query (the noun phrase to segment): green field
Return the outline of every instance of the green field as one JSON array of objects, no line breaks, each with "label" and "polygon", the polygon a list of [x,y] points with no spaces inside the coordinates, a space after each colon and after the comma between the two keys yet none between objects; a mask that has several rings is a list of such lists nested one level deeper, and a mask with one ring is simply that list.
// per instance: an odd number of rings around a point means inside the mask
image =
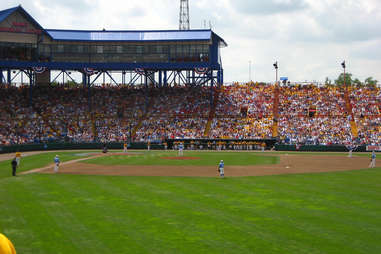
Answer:
[{"label": "green field", "polygon": [[[47,175],[37,174],[14,177],[9,177],[10,171],[9,161],[0,162],[0,231],[7,235],[14,243],[18,253],[39,253],[43,254],[60,253],[266,253],[381,253],[381,168],[366,170],[331,173],[232,178],[170,177],[135,177],[60,175]],[[44,166],[50,163],[55,154],[45,154],[22,158],[24,170]],[[231,160],[223,153],[205,153],[213,162],[223,155],[225,161]],[[79,158],[72,153],[63,152],[60,158],[65,160]],[[258,157],[258,164],[267,163],[265,157]],[[96,163],[113,164],[115,160],[100,161]],[[154,160],[154,156],[144,155],[149,160]]]},{"label": "green field", "polygon": [[84,161],[86,163],[105,165],[176,165],[213,166],[217,166],[221,159],[227,165],[259,165],[274,164],[278,163],[279,159],[276,155],[268,156],[263,156],[259,153],[245,152],[212,152],[184,151],[184,156],[191,157],[197,157],[197,160],[175,160],[161,159],[164,157],[177,157],[177,151],[142,151],[140,152],[131,152],[136,155],[126,157],[128,156],[113,155],[106,158],[101,157]]},{"label": "green field", "polygon": [[[61,161],[67,161],[75,159],[83,158],[86,156],[76,156],[76,154],[83,153],[85,152],[46,152],[38,155],[28,156],[22,157],[17,173],[27,171],[32,169],[44,167],[50,165],[48,164],[53,164],[53,160],[55,155],[59,155]],[[0,179],[4,177],[11,176],[11,160],[7,160],[3,161],[0,161]]]}]

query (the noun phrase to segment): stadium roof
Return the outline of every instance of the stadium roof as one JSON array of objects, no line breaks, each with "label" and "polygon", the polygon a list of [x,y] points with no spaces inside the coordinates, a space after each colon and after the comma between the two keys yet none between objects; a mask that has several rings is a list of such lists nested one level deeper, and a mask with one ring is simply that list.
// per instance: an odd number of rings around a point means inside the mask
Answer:
[{"label": "stadium roof", "polygon": [[4,20],[15,11],[20,7],[15,7],[13,8],[12,8],[0,11],[0,22],[2,22]]},{"label": "stadium roof", "polygon": [[225,41],[211,30],[162,30],[140,31],[123,31],[89,30],[70,30],[48,29],[43,28],[20,6],[0,11],[0,23],[15,11],[20,11],[27,19],[33,23],[54,40],[61,41],[81,41],[112,42],[136,42],[159,41],[208,41],[215,37],[219,43],[220,47],[226,47],[227,45]]},{"label": "stadium roof", "polygon": [[210,40],[213,32],[210,30],[167,30],[163,31],[159,30],[151,31],[116,31],[94,30],[90,31],[78,30],[57,30],[47,29],[46,32],[55,40],[85,41],[132,41],[136,42],[143,41],[185,41],[189,40],[196,41],[194,40],[205,41]]},{"label": "stadium roof", "polygon": [[36,26],[43,31],[45,31],[43,27],[27,12],[25,10],[21,5],[18,6],[13,8],[7,9],[0,11],[0,23],[3,21],[12,14],[17,11],[18,11],[24,15],[28,20]]}]

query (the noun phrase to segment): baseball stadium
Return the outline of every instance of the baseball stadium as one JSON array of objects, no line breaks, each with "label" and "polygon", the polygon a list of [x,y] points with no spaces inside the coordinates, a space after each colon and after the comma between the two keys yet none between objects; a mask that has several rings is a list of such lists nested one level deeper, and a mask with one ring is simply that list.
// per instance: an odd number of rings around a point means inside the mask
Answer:
[{"label": "baseball stadium", "polygon": [[224,82],[222,51],[228,47],[228,41],[211,29],[189,29],[189,1],[180,0],[180,25],[178,30],[72,30],[43,28],[21,5],[0,11],[0,254],[19,253],[229,253],[381,253],[381,160],[381,86],[369,78],[363,83],[354,82],[346,71],[345,61],[340,64],[343,69],[336,84],[292,83],[286,77],[278,78],[278,61],[270,67],[276,75],[275,82]]}]

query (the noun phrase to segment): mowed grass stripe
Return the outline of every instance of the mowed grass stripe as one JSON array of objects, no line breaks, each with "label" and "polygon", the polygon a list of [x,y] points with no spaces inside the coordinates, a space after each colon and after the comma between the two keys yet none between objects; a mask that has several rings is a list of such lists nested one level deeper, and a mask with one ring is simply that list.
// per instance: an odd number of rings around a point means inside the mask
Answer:
[{"label": "mowed grass stripe", "polygon": [[[248,245],[249,250],[256,249],[262,252],[286,252],[292,250],[292,242],[296,241],[295,234],[289,234],[290,229],[295,231],[304,239],[299,239],[296,246],[298,250],[302,249],[308,253],[320,253],[319,249],[311,248],[310,242],[305,240],[311,239],[316,240],[316,235],[305,231],[304,228],[298,227],[289,223],[287,218],[282,217],[278,217],[279,212],[271,213],[275,209],[279,209],[278,200],[271,198],[269,194],[270,201],[264,206],[259,203],[264,201],[263,197],[256,200],[257,193],[253,189],[253,198],[247,198],[246,191],[240,192],[241,187],[234,190],[220,190],[224,193],[231,193],[220,199],[212,197],[201,203],[210,205],[214,203],[219,209],[210,210],[209,212],[217,217],[221,221],[233,224],[241,230],[240,234],[234,234],[243,239],[237,239],[244,242],[239,244]],[[242,205],[241,198],[245,198],[245,205]],[[281,228],[287,228],[283,233]],[[192,189],[187,189],[187,191],[192,191]],[[279,246],[288,246],[287,248]],[[283,211],[288,210],[283,208]],[[246,234],[244,238],[241,237]],[[273,243],[279,243],[274,245]]]},{"label": "mowed grass stripe", "polygon": [[34,180],[28,182],[28,177],[26,177],[16,185],[14,181],[12,186],[12,180],[7,189],[8,191],[6,195],[9,196],[8,201],[9,201],[8,205],[14,208],[8,216],[14,217],[14,210],[20,209],[17,213],[20,217],[15,219],[17,220],[22,217],[22,222],[15,222],[12,226],[18,225],[20,230],[28,236],[32,235],[32,238],[23,237],[23,243],[16,238],[15,237],[14,244],[21,247],[17,247],[18,253],[79,253],[80,249],[77,249],[70,239],[69,240],[70,233],[59,227],[56,222],[55,215],[43,207],[40,197],[36,195],[36,189],[32,190],[26,188],[37,184]]},{"label": "mowed grass stripe", "polygon": [[[105,192],[110,192],[129,200],[133,199],[140,204],[134,212],[134,208],[130,209],[127,213],[136,212],[139,215],[132,215],[141,227],[136,230],[140,237],[144,237],[153,240],[151,253],[191,253],[196,248],[200,248],[200,253],[209,253],[219,245],[216,238],[210,236],[210,230],[204,237],[200,233],[194,234],[192,225],[184,224],[184,221],[189,220],[193,215],[190,209],[184,209],[182,203],[173,203],[168,199],[167,195],[157,195],[158,192],[151,185],[147,186],[145,180],[143,185],[141,181],[133,182],[132,185],[136,192],[132,193],[126,193],[125,189],[126,183],[122,177],[122,182],[117,179],[112,184],[108,184],[105,178],[100,180],[106,182],[101,185]],[[165,190],[160,189],[159,193],[165,193]],[[98,178],[91,178],[94,180],[99,181]],[[187,199],[182,201],[187,204]],[[210,243],[209,239],[214,241]]]},{"label": "mowed grass stripe", "polygon": [[[323,241],[326,243],[332,239],[336,239],[336,233],[343,233],[344,239],[348,232],[356,232],[356,227],[362,228],[361,226],[368,228],[367,233],[352,240],[359,242],[366,242],[368,237],[373,238],[380,232],[379,227],[366,222],[361,225],[355,225],[358,223],[353,223],[353,218],[358,218],[358,215],[362,215],[366,210],[362,209],[346,214],[345,220],[342,221],[343,225],[348,228],[340,228],[338,229],[334,226],[341,223],[340,217],[343,210],[339,209],[332,217],[332,208],[328,206],[328,211],[324,211],[320,212],[319,204],[314,204],[311,206],[304,208],[304,203],[310,203],[309,199],[314,196],[314,191],[305,193],[302,189],[299,193],[304,197],[297,200],[300,201],[305,201],[298,205],[294,208],[295,204],[291,199],[287,200],[287,195],[292,194],[291,197],[295,197],[298,193],[293,193],[294,191],[289,192],[287,187],[278,192],[282,195],[278,199],[275,203],[276,205],[273,209],[275,212],[268,217],[275,218],[277,214],[287,214],[294,215],[296,219],[297,217],[309,219],[307,221],[312,219],[313,224],[312,226],[316,227],[319,231],[310,233],[312,242],[316,242],[316,236],[321,238],[325,234],[321,234],[327,230],[331,231],[329,237]],[[285,226],[294,226],[292,225],[287,225],[287,218],[281,218],[280,221],[283,225],[276,225],[280,228],[288,228]],[[371,217],[363,216],[365,222],[365,219],[377,219]],[[346,240],[342,239],[343,246],[346,246]],[[354,247],[355,243],[349,243],[349,247]],[[374,207],[375,211],[380,211],[379,207]],[[320,222],[326,222],[327,225],[322,226]],[[354,207],[348,206],[344,209],[351,209]],[[321,197],[321,202],[325,202],[324,197]],[[339,247],[336,251],[340,251],[343,247]],[[244,208],[239,210],[241,215]],[[340,218],[336,219],[331,220],[331,217]],[[307,236],[308,234],[303,233],[302,236]],[[341,231],[343,232],[337,232],[337,230]],[[289,189],[293,191],[293,188]],[[377,222],[380,222],[379,218]],[[317,220],[315,224],[314,220]],[[302,226],[301,230],[304,230]],[[375,229],[378,232],[374,232]]]},{"label": "mowed grass stripe", "polygon": [[8,181],[1,182],[0,178],[0,209],[1,213],[0,222],[0,231],[9,237],[13,243],[17,246],[18,253],[28,253],[32,245],[40,239],[39,235],[34,234],[30,221],[28,220],[28,216],[25,216],[25,209],[23,209],[24,202],[29,202],[22,199],[18,198],[20,196],[19,192],[15,193],[13,190],[18,187],[21,183],[22,179],[8,179]]},{"label": "mowed grass stripe", "polygon": [[[95,234],[92,227],[87,227],[84,224],[82,219],[75,216],[76,213],[82,213],[86,208],[79,204],[80,202],[78,198],[72,196],[72,191],[67,190],[81,190],[78,186],[75,188],[73,183],[69,186],[62,186],[59,184],[61,181],[61,177],[55,175],[50,177],[45,177],[41,176],[35,184],[27,184],[28,191],[36,193],[35,198],[39,203],[41,207],[45,209],[52,217],[55,224],[71,244],[72,246],[76,247],[76,253],[80,253],[84,249],[91,253],[108,253],[109,248],[102,242],[104,236]],[[87,195],[87,193],[79,193],[79,196]],[[70,251],[63,249],[63,253],[67,253]],[[98,219],[103,220],[100,216]],[[72,206],[68,205],[70,204],[75,204]]]},{"label": "mowed grass stripe", "polygon": [[[223,218],[217,216],[217,213],[210,209],[206,210],[202,208],[202,204],[197,201],[184,195],[178,196],[179,190],[172,190],[168,184],[161,185],[156,183],[161,181],[160,177],[154,184],[150,181],[134,181],[133,186],[137,185],[144,192],[139,192],[133,195],[140,200],[151,203],[149,209],[141,212],[147,213],[144,217],[153,218],[148,220],[152,222],[151,231],[143,229],[142,234],[155,234],[151,236],[163,242],[162,246],[167,246],[176,247],[175,253],[191,253],[190,250],[200,245],[204,247],[200,249],[200,253],[209,253],[215,251],[222,252],[225,250],[235,250],[235,253],[245,253],[250,250],[244,247],[247,242],[242,236],[242,229],[232,227],[231,224],[226,224]],[[102,184],[105,186],[112,192],[117,188],[123,189],[125,182],[116,181],[113,185]],[[166,234],[156,234],[161,228],[165,228]],[[234,239],[235,233],[239,233],[239,239]],[[118,187],[118,182],[122,184]],[[235,230],[240,232],[231,232]],[[229,234],[229,238],[225,237]]]},{"label": "mowed grass stripe", "polygon": [[[202,195],[206,190],[200,191],[202,189],[188,188],[187,183],[178,184],[173,182],[174,178],[169,178],[173,185],[166,196],[162,197],[165,200],[170,200],[174,206],[168,208],[171,210],[177,209],[181,216],[185,218],[185,221],[189,220],[195,225],[191,229],[195,235],[200,235],[200,239],[205,239],[202,241],[211,241],[218,247],[217,254],[229,250],[229,253],[249,253],[254,250],[263,250],[272,251],[274,246],[271,242],[277,237],[267,230],[257,230],[256,225],[244,220],[243,212],[242,210],[237,214],[236,206],[232,208],[230,202],[224,202],[220,195],[226,192],[220,192],[214,188],[214,183],[210,181],[205,183],[210,189],[207,196]],[[156,190],[154,185],[145,183],[150,190]],[[199,219],[193,221],[188,217],[193,214]],[[171,194],[182,193],[181,195],[173,195]],[[179,205],[181,203],[181,207],[175,207]],[[274,249],[279,251],[279,248]],[[168,180],[166,177],[164,181]]]},{"label": "mowed grass stripe", "polygon": [[[109,186],[114,186],[116,179],[95,176],[85,177],[78,176],[72,179],[73,185],[78,187],[73,189],[72,194],[73,198],[77,197],[81,202],[85,204],[87,210],[76,212],[76,216],[82,220],[84,224],[90,227],[103,237],[103,241],[113,253],[155,253],[155,244],[159,244],[151,236],[140,233],[145,224],[143,223],[150,219],[144,215],[145,208],[151,204],[148,201],[144,202],[137,200],[133,193],[144,192],[144,190],[132,190],[133,192],[118,191],[118,188],[113,188],[113,192],[105,191],[104,185]],[[70,188],[72,184],[65,181],[59,182],[59,184],[66,188]],[[149,206],[146,210],[151,210]],[[103,178],[106,182],[101,181]],[[67,204],[70,206],[73,204]]]},{"label": "mowed grass stripe", "polygon": [[[288,187],[277,192],[285,196],[280,198],[279,206],[288,207],[289,213],[296,223],[315,221],[322,230],[315,232],[318,237],[326,235],[331,239],[334,239],[343,246],[335,252],[339,253],[349,247],[349,253],[357,253],[353,251],[355,250],[359,253],[378,253],[374,248],[381,251],[380,246],[376,244],[381,240],[381,221],[378,215],[381,210],[380,195],[364,195],[362,186],[356,190],[350,191],[353,187],[355,190],[357,185],[367,181],[368,187],[372,186],[376,189],[380,190],[379,178],[381,177],[380,170],[355,171],[335,173],[328,173],[312,175],[295,175],[272,177],[262,177],[270,180],[272,186],[286,185]],[[340,180],[333,183],[328,180],[333,179]],[[318,182],[324,182],[324,184],[315,184]],[[281,207],[275,211],[282,211]],[[324,247],[326,246],[326,240],[324,240]],[[295,182],[295,177],[300,179]],[[300,212],[306,210],[306,214]],[[368,245],[370,241],[374,245]],[[301,198],[294,198],[299,195]],[[286,180],[288,177],[291,181]],[[361,205],[357,205],[360,201]]]}]

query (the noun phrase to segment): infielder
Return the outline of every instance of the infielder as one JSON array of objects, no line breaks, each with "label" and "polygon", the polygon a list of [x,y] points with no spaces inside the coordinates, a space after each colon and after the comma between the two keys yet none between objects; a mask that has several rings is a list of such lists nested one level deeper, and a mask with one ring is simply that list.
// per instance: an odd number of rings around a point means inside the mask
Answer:
[{"label": "infielder", "polygon": [[371,158],[371,162],[369,166],[369,168],[373,168],[376,167],[376,156],[375,151],[372,151]]},{"label": "infielder", "polygon": [[351,158],[352,158],[352,154],[353,150],[357,148],[357,147],[351,144],[348,146],[347,147],[348,151],[349,149],[348,157]]},{"label": "infielder", "polygon": [[182,141],[178,146],[178,156],[183,156],[184,143],[183,145]]},{"label": "infielder", "polygon": [[220,177],[224,178],[224,164],[223,160],[221,160],[218,167],[218,171],[220,175]]},{"label": "infielder", "polygon": [[56,155],[54,159],[55,166],[54,167],[54,172],[57,173],[58,173],[59,168],[60,160],[58,155]]}]

